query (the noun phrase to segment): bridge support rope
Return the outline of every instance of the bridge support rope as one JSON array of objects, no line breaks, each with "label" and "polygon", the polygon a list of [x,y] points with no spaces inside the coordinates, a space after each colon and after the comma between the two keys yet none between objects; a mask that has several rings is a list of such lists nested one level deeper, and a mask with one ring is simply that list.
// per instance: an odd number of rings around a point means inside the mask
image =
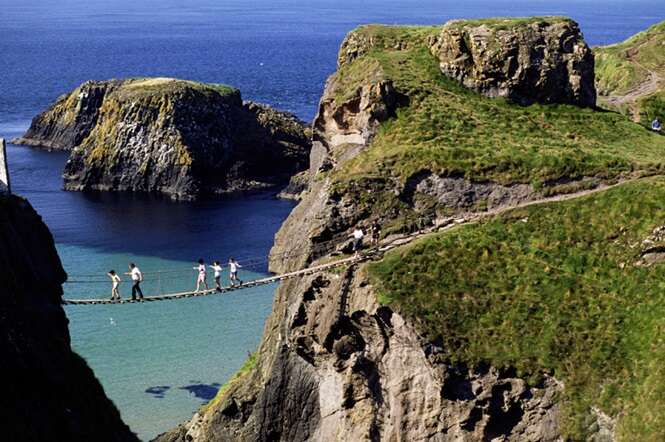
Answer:
[{"label": "bridge support rope", "polygon": [[[369,259],[370,254],[361,254],[363,255],[354,256],[292,272],[258,279],[245,282],[241,285],[237,286],[228,286],[222,287],[220,291],[212,289],[197,292],[191,291],[145,296],[143,301],[147,302],[162,301],[219,294],[270,284],[293,278],[312,274],[338,267],[346,265],[353,264]],[[125,300],[115,301],[108,298],[94,298],[89,299],[62,299],[63,305],[81,305],[114,304],[139,303],[141,300]]]}]

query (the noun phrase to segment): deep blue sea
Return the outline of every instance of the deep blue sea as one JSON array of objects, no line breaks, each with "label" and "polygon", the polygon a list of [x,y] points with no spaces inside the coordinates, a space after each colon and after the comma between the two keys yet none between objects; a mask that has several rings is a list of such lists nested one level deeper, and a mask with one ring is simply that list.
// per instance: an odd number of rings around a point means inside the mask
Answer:
[{"label": "deep blue sea", "polygon": [[[452,18],[498,16],[567,15],[577,20],[591,45],[615,43],[665,18],[663,0],[468,0],[464,1],[354,0],[0,0],[0,70],[0,137],[13,138],[26,130],[32,117],[59,96],[87,80],[143,76],[169,76],[202,81],[227,83],[240,88],[244,97],[292,111],[305,120],[312,120],[326,77],[334,71],[338,46],[347,32],[362,23],[415,24],[440,24]],[[213,201],[185,203],[125,194],[84,194],[63,192],[60,174],[67,155],[9,145],[9,161],[15,191],[29,198],[53,232],[62,261],[75,283],[65,285],[66,296],[95,296],[109,291],[103,274],[110,269],[125,271],[128,261],[135,261],[149,275],[145,285],[146,294],[193,287],[195,273],[191,268],[197,258],[226,260],[233,255],[246,264],[246,278],[266,272],[265,260],[274,234],[291,209],[292,203],[276,200],[270,193]],[[67,307],[74,349],[86,358],[132,429],[146,440],[190,417],[193,411],[211,397],[258,345],[265,319],[270,311],[274,287],[264,287],[228,295],[152,304],[81,307]],[[174,273],[149,274],[165,268]],[[120,287],[126,297],[129,283]]]}]

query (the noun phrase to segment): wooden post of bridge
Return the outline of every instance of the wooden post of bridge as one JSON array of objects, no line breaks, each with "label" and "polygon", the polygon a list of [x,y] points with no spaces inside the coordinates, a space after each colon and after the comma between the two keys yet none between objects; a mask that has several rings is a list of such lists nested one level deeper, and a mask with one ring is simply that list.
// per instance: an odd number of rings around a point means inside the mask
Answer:
[{"label": "wooden post of bridge", "polygon": [[11,194],[11,187],[10,178],[7,160],[6,147],[6,143],[4,139],[0,137],[0,194]]}]

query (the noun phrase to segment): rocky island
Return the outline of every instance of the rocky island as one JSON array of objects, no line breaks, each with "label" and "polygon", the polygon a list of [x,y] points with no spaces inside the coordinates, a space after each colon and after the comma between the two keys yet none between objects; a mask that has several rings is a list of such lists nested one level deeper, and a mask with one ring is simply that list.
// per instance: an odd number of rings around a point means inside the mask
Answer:
[{"label": "rocky island", "polygon": [[242,101],[240,92],[232,87],[165,78],[137,79],[86,82],[72,92],[61,97],[46,111],[35,118],[26,134],[14,143],[71,151],[64,173],[65,189],[72,190],[135,191],[164,193],[175,199],[192,199],[198,196],[268,188],[286,184],[293,175],[307,168],[310,148],[309,129],[294,116],[263,105]]},{"label": "rocky island", "polygon": [[452,440],[556,441],[561,440],[658,440],[665,436],[665,409],[662,405],[665,312],[660,291],[665,269],[657,265],[665,199],[664,169],[665,139],[619,114],[595,108],[594,59],[574,21],[558,17],[456,21],[439,27],[366,25],[348,34],[340,49],[337,72],[328,79],[314,124],[308,189],[277,235],[271,254],[271,271],[281,273],[323,262],[343,253],[353,228],[381,225],[381,243],[393,249],[340,272],[326,272],[283,282],[277,291],[260,347],[233,379],[189,421],[156,439],[160,442],[255,440]]}]

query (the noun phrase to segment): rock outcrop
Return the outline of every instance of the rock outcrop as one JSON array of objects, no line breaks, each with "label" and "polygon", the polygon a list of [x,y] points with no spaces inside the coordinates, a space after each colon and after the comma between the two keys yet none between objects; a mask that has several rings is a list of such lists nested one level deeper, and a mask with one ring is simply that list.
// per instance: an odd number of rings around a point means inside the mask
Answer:
[{"label": "rock outcrop", "polygon": [[112,442],[139,441],[122,421],[119,413],[84,360],[71,350],[68,323],[61,304],[62,284],[66,279],[50,233],[39,216],[25,200],[12,195],[0,195],[0,361],[4,380],[2,393],[3,409],[0,418],[2,425],[2,439],[9,441],[107,441]]},{"label": "rock outcrop", "polygon": [[71,149],[71,155],[64,172],[65,188],[69,190],[99,190],[160,192],[177,199],[190,199],[205,195],[266,188],[286,184],[291,176],[307,168],[310,145],[309,130],[294,116],[251,102],[243,103],[238,90],[222,85],[214,85],[164,78],[86,82],[71,93],[60,98],[50,109],[36,117],[24,137],[15,141],[20,144],[38,145],[56,149]]},{"label": "rock outcrop", "polygon": [[[381,302],[363,266],[352,266],[342,273],[331,272],[285,281],[278,290],[253,370],[231,385],[213,405],[197,413],[192,420],[157,438],[159,442],[244,440],[248,441],[411,440],[457,441],[462,440],[553,441],[561,439],[560,412],[557,399],[564,387],[556,378],[547,375],[538,385],[531,385],[512,370],[485,365],[470,367],[445,360],[440,344],[424,338],[407,318]],[[361,68],[350,64],[375,50],[397,51],[412,50],[414,39],[402,41],[390,30],[379,37],[366,30],[348,35],[340,50],[338,72],[329,78],[314,123],[309,185],[300,202],[277,233],[269,267],[276,273],[292,271],[330,258],[345,248],[352,228],[378,220],[383,227],[412,216],[421,219],[433,215],[433,207],[465,212],[481,199],[493,207],[531,199],[538,195],[531,185],[502,186],[487,183],[470,183],[462,177],[440,177],[425,170],[406,182],[371,176],[341,185],[334,177],[345,173],[345,166],[373,144],[383,123],[395,118],[401,108],[410,106],[412,91],[398,88],[380,64],[365,61]],[[561,90],[554,90],[551,97],[529,96],[548,103],[564,99]],[[565,101],[585,105],[590,97],[572,98],[574,94]],[[419,40],[430,57],[427,38]]]},{"label": "rock outcrop", "polygon": [[459,81],[467,87],[490,97],[505,97],[519,104],[544,103],[563,103],[589,107],[595,106],[596,96],[594,81],[594,56],[584,40],[577,24],[569,19],[557,17],[523,19],[516,27],[515,19],[457,20],[447,23],[436,38],[431,40],[431,51],[440,61],[441,71],[446,75]]}]

